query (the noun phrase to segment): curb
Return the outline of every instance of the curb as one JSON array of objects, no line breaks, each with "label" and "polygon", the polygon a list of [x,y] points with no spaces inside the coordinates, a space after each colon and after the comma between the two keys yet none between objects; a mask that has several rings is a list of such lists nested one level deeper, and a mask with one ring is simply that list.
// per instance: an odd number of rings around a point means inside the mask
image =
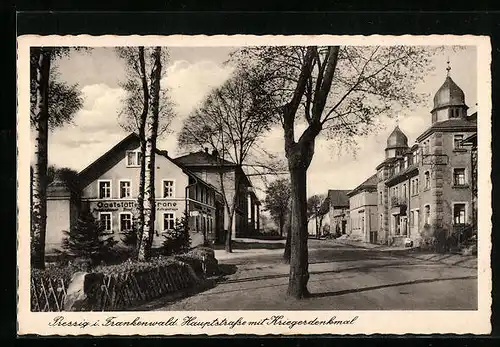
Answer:
[{"label": "curb", "polygon": [[[427,253],[432,255],[429,259],[421,258],[416,254],[412,253],[413,248],[404,249],[398,250],[387,250],[379,249],[384,246],[371,248],[363,246],[359,244],[354,244],[347,242],[335,241],[341,244],[349,246],[354,248],[358,248],[368,250],[372,250],[381,252],[385,252],[423,261],[438,263],[450,266],[455,266],[465,268],[473,269],[477,269],[477,264],[470,266],[463,265],[458,263],[465,263],[472,260],[477,260],[477,255],[476,257],[470,256],[464,256],[456,254],[449,254],[441,255],[437,253]],[[447,259],[454,256],[458,256],[461,258],[457,262],[453,263],[441,261]]]}]

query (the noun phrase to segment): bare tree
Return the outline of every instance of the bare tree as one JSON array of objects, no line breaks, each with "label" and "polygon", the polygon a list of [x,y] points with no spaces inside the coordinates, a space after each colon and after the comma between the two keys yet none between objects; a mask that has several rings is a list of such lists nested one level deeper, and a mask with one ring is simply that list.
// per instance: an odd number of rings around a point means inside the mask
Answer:
[{"label": "bare tree", "polygon": [[32,252],[31,263],[34,268],[45,268],[45,248],[47,205],[46,201],[48,154],[48,138],[49,130],[70,121],[75,113],[83,106],[83,100],[77,85],[69,85],[57,80],[57,72],[53,63],[57,58],[69,53],[69,49],[65,48],[42,47],[32,47],[30,53],[30,120],[36,134],[35,141],[35,163],[32,171],[31,216],[31,238]]},{"label": "bare tree", "polygon": [[[246,198],[246,192],[241,192],[245,175],[243,169],[251,171],[250,175],[257,175],[261,176],[276,173],[280,163],[258,146],[260,138],[269,130],[275,118],[270,107],[270,103],[260,86],[260,81],[251,78],[242,70],[233,76],[221,86],[210,93],[201,106],[191,114],[185,122],[178,139],[180,147],[185,149],[194,148],[210,148],[216,151],[221,168],[219,172],[219,183],[228,220],[225,250],[231,253],[231,236],[233,225],[233,220],[237,206]],[[229,172],[234,169],[235,173],[231,179]]]},{"label": "bare tree", "polygon": [[[328,47],[251,47],[240,50],[233,55],[232,59],[240,69],[265,76],[263,86],[276,102],[276,110],[280,116],[284,134],[285,152],[290,173],[292,190],[291,253],[288,294],[296,298],[302,298],[308,295],[307,284],[309,277],[308,269],[307,228],[307,207],[306,184],[307,170],[313,158],[316,138],[321,134],[340,143],[354,143],[357,136],[367,134],[379,125],[380,116],[389,115],[399,107],[407,107],[421,99],[415,90],[415,83],[421,79],[428,68],[431,51],[425,47],[405,46],[364,47],[344,46],[330,46]],[[305,130],[300,134],[296,134],[298,124],[305,124]]]},{"label": "bare tree", "polygon": [[[146,150],[147,146],[146,133],[146,124],[149,116],[153,118],[152,95],[152,89],[155,78],[159,81],[164,77],[165,69],[155,70],[155,56],[156,48],[147,48],[141,46],[137,47],[120,47],[116,49],[118,55],[126,62],[127,80],[121,84],[126,93],[123,103],[118,115],[120,126],[126,130],[137,133],[140,140],[140,169],[139,188],[137,200],[138,232],[136,251],[137,258],[141,248],[142,240],[149,240],[145,243],[151,243],[153,236],[144,231],[145,222],[144,197],[146,186]],[[156,122],[155,149],[157,139],[170,133],[170,126],[174,115],[167,88],[161,88],[161,83],[158,98],[158,113]],[[162,50],[159,55],[160,65],[166,65],[168,58],[167,50]],[[147,256],[149,246],[142,247],[142,256]],[[155,75],[159,72],[159,78]]]},{"label": "bare tree", "polygon": [[325,197],[317,194],[318,195],[312,195],[307,201],[307,210],[308,218],[314,217],[315,221],[315,226],[316,238],[320,238],[321,227],[325,211],[322,211],[322,207]]}]

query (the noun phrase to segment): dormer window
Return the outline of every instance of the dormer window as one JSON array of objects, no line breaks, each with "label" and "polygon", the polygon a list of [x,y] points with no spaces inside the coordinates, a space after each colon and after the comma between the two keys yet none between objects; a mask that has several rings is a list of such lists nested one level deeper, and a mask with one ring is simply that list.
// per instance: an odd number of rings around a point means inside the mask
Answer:
[{"label": "dormer window", "polygon": [[126,166],[129,167],[140,167],[141,163],[142,153],[139,151],[127,151],[126,154]]}]

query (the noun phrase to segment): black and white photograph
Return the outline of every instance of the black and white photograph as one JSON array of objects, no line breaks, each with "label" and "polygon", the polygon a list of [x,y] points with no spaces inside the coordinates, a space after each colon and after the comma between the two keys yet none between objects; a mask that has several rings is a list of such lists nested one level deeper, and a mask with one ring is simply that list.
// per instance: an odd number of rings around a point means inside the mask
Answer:
[{"label": "black and white photograph", "polygon": [[490,124],[491,112],[489,39],[471,36],[395,37],[317,37],[268,41],[263,38],[207,37],[133,39],[88,37],[35,37],[19,38],[18,188],[19,200],[18,257],[20,330],[45,334],[134,334],[142,328],[148,334],[286,333],[378,333],[445,332],[454,333],[488,332],[491,299],[490,246],[491,241]]}]

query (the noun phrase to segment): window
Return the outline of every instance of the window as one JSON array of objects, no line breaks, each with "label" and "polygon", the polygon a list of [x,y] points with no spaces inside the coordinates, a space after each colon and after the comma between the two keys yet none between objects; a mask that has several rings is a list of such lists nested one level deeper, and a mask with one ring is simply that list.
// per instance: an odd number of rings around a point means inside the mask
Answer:
[{"label": "window", "polygon": [[122,199],[131,197],[131,181],[127,180],[122,180],[119,182],[120,194],[120,198]]},{"label": "window", "polygon": [[424,173],[425,185],[425,189],[430,189],[430,173],[431,172],[427,171]]},{"label": "window", "polygon": [[403,167],[405,170],[408,166],[408,156],[405,156],[404,159],[404,163]]},{"label": "window", "polygon": [[132,228],[132,214],[127,212],[123,213],[120,213],[120,222],[119,220],[120,226],[120,230],[121,232],[129,230],[133,229]]},{"label": "window", "polygon": [[174,181],[172,180],[163,180],[163,192],[162,197],[165,198],[174,197],[175,195],[175,190]]},{"label": "window", "polygon": [[420,150],[418,149],[415,151],[414,164],[418,165],[419,164],[420,156]]},{"label": "window", "polygon": [[200,200],[201,202],[205,202],[205,191],[204,187],[201,187],[201,196]]},{"label": "window", "polygon": [[419,178],[416,178],[415,181],[415,194],[418,194],[419,192]]},{"label": "window", "polygon": [[103,231],[110,233],[112,232],[112,216],[111,212],[100,212],[99,215],[99,222],[101,225],[103,229]]},{"label": "window", "polygon": [[139,151],[127,151],[126,154],[126,166],[129,167],[137,167],[141,165],[141,163],[142,153]]},{"label": "window", "polygon": [[454,224],[465,224],[466,222],[466,207],[464,203],[460,203],[458,204],[454,204],[453,207]]},{"label": "window", "polygon": [[103,181],[98,181],[98,185],[99,197],[101,199],[107,198],[111,198],[111,180],[101,180]]},{"label": "window", "polygon": [[463,168],[455,168],[453,171],[453,181],[455,186],[459,186],[464,185],[466,184],[465,175],[465,169]]},{"label": "window", "polygon": [[407,196],[407,187],[405,183],[402,188],[402,194],[403,198],[406,198]]},{"label": "window", "polygon": [[167,212],[163,214],[163,230],[173,230],[175,226],[175,214],[171,212]]},{"label": "window", "polygon": [[425,208],[425,224],[430,224],[430,205],[426,205]]},{"label": "window", "polygon": [[463,135],[454,135],[454,149],[463,149],[462,145],[463,137],[464,139]]},{"label": "window", "polygon": [[382,205],[383,203],[383,194],[381,191],[379,194],[379,204]]}]

